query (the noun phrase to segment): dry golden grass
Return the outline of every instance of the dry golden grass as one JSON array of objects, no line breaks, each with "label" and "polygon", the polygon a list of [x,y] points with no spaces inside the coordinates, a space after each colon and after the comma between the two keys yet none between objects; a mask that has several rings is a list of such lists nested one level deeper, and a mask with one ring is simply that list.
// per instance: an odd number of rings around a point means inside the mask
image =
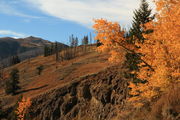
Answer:
[{"label": "dry golden grass", "polygon": [[[24,61],[21,63],[10,67],[5,69],[6,73],[9,73],[14,67],[18,68],[20,72],[20,85],[22,89],[18,91],[20,93],[14,96],[6,95],[4,92],[3,88],[0,88],[0,99],[3,99],[5,105],[10,105],[14,103],[20,95],[31,98],[56,88],[56,87],[60,87],[73,81],[73,80],[85,75],[96,73],[102,70],[111,65],[111,64],[108,63],[108,59],[109,55],[105,53],[98,53],[93,50],[90,51],[85,53],[84,52],[77,54],[80,55],[71,60],[60,62],[56,62],[55,55],[50,56],[46,57],[41,56],[28,60]],[[36,68],[42,64],[44,68],[41,75],[38,75],[38,72]]]},{"label": "dry golden grass", "polygon": [[180,88],[180,84],[175,84],[171,86],[171,89],[165,93],[159,98],[153,102],[150,103],[139,109],[134,109],[129,106],[127,106],[126,110],[122,111],[121,111],[119,115],[121,119],[130,120],[180,120],[180,93],[179,95]]},{"label": "dry golden grass", "polygon": [[177,84],[170,87],[172,88],[167,92],[168,93],[164,95],[152,106],[152,110],[149,116],[149,120],[179,120],[180,118],[180,93],[179,95],[180,88],[180,84]]}]

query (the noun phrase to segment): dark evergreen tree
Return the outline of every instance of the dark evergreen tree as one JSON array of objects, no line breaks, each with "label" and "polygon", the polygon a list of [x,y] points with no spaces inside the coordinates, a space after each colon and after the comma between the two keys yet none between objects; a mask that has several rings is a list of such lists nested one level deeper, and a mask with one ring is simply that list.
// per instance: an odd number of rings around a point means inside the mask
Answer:
[{"label": "dark evergreen tree", "polygon": [[52,55],[56,53],[56,48],[54,47],[56,47],[54,43],[51,43],[51,46],[49,46],[45,45],[44,48],[44,57],[46,57]]},{"label": "dark evergreen tree", "polygon": [[97,39],[96,46],[97,47],[98,47],[102,45],[102,43],[98,40]]},{"label": "dark evergreen tree", "polygon": [[45,66],[41,65],[36,68],[38,71],[38,75],[41,75],[42,71],[43,71],[44,67]]},{"label": "dark evergreen tree", "polygon": [[[141,0],[141,3],[140,8],[134,11],[134,14],[132,26],[129,31],[130,32],[126,33],[127,42],[130,44],[135,44],[136,42],[141,43],[143,44],[145,39],[143,36],[144,33],[152,32],[152,30],[145,30],[145,24],[153,20],[153,16],[151,14],[152,10],[149,8],[149,4],[145,1],[147,0]],[[131,80],[135,83],[142,82],[140,83],[144,82],[144,81],[137,78],[137,76],[136,72],[140,71],[139,70],[138,64],[142,61],[140,60],[141,54],[133,52],[131,52],[126,54],[126,62],[125,62],[127,67],[129,71],[127,75],[126,73],[126,77],[128,77],[128,79],[133,79]],[[137,48],[140,46],[136,46]]]},{"label": "dark evergreen tree", "polygon": [[19,81],[19,70],[16,68],[12,70],[10,74],[10,80],[9,78],[6,82],[6,86],[5,90],[7,94],[13,94],[14,95],[18,89],[20,89],[19,85],[18,87]]},{"label": "dark evergreen tree", "polygon": [[78,45],[78,41],[79,43],[78,38],[78,37],[75,38],[74,47],[77,47]]},{"label": "dark evergreen tree", "polygon": [[88,45],[89,41],[88,36],[84,36],[84,38],[82,40],[82,45]]},{"label": "dark evergreen tree", "polygon": [[67,53],[66,57],[70,59],[74,58],[76,55],[76,49],[78,45],[78,39],[76,36],[75,38],[73,34],[69,37],[70,47],[72,47],[68,50],[66,50],[66,55]]},{"label": "dark evergreen tree", "polygon": [[78,37],[74,37],[73,33],[69,38],[70,47],[77,47],[78,45]]},{"label": "dark evergreen tree", "polygon": [[49,48],[46,44],[44,47],[44,57],[50,56],[49,55]]},{"label": "dark evergreen tree", "polygon": [[73,33],[70,37],[69,35],[69,43],[70,47],[73,47],[74,43],[73,37],[74,39],[73,35]]},{"label": "dark evergreen tree", "polygon": [[86,36],[84,36],[82,40],[82,44],[84,47],[83,48],[85,53],[87,50],[87,46],[89,42],[89,40],[88,35]]},{"label": "dark evergreen tree", "polygon": [[78,42],[78,37],[75,38],[74,47],[74,57],[75,57],[77,53],[77,48],[78,44],[79,40]]},{"label": "dark evergreen tree", "polygon": [[17,64],[21,62],[18,56],[19,55],[14,55],[16,56],[12,56],[10,59],[10,64],[13,65]]},{"label": "dark evergreen tree", "polygon": [[129,42],[132,43],[139,42],[143,43],[145,39],[143,36],[143,33],[145,33],[148,31],[145,31],[145,27],[144,25],[149,22],[155,17],[150,13],[152,13],[152,9],[149,8],[149,5],[146,0],[141,0],[141,3],[140,8],[134,11],[134,14],[132,26],[130,29],[129,33],[130,37],[131,38]]},{"label": "dark evergreen tree", "polygon": [[58,44],[59,43],[55,42],[55,49],[56,57],[56,61],[59,61],[59,49]]},{"label": "dark evergreen tree", "polygon": [[51,43],[50,51],[50,55],[53,55],[55,52],[55,47],[54,43]]}]

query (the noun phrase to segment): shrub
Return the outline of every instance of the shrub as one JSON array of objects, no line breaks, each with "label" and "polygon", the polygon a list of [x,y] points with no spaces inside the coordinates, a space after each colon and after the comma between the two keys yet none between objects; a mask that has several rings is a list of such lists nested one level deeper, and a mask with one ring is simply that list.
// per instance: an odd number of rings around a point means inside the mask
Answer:
[{"label": "shrub", "polygon": [[38,75],[41,75],[42,71],[43,71],[44,67],[45,66],[41,65],[36,68],[38,71]]},{"label": "shrub", "polygon": [[16,110],[15,111],[15,112],[17,116],[18,120],[25,120],[25,118],[29,117],[27,116],[27,112],[29,108],[31,105],[31,101],[28,97],[26,100],[23,96],[22,98],[19,102],[18,100],[18,106]]},{"label": "shrub", "polygon": [[158,119],[169,120],[167,119],[177,120],[180,116],[179,117],[180,109],[180,96],[179,92],[180,88],[180,84],[175,85],[171,86],[171,89],[166,93],[168,94],[163,95],[152,107],[152,111],[151,111],[149,120],[153,119],[154,120],[160,120]]}]

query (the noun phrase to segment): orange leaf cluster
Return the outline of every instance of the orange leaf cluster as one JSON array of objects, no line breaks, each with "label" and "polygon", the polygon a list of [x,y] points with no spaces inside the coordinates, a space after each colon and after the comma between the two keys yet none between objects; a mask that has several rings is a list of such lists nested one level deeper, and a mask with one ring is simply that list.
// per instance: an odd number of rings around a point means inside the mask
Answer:
[{"label": "orange leaf cluster", "polygon": [[103,52],[109,52],[109,50],[111,54],[111,58],[109,60],[113,62],[120,62],[124,60],[124,56],[125,52],[122,50],[122,46],[125,42],[124,33],[126,33],[122,30],[121,29],[120,25],[116,22],[108,22],[107,20],[103,19],[99,19],[95,20],[95,23],[93,27],[96,31],[97,36],[94,38],[104,44],[98,47],[98,51]]},{"label": "orange leaf cluster", "polygon": [[20,102],[18,102],[18,107],[16,111],[17,117],[18,115],[18,120],[25,120],[25,115],[28,109],[31,105],[31,100],[29,98],[25,99],[24,96]]}]

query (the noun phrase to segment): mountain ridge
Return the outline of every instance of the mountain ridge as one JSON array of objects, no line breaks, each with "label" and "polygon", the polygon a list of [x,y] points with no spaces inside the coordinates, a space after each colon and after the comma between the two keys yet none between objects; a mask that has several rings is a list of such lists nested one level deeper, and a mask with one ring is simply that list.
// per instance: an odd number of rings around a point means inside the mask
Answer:
[{"label": "mountain ridge", "polygon": [[[44,46],[49,46],[54,43],[53,42],[46,40],[43,39],[38,37],[28,36],[30,37],[22,38],[18,38],[6,37],[0,38],[0,59],[3,64],[7,64],[11,56],[17,55],[19,56],[21,60],[26,60],[24,59],[35,57],[39,55],[42,55],[44,51]],[[59,46],[64,48],[68,47],[68,46],[62,43],[59,43]]]}]

